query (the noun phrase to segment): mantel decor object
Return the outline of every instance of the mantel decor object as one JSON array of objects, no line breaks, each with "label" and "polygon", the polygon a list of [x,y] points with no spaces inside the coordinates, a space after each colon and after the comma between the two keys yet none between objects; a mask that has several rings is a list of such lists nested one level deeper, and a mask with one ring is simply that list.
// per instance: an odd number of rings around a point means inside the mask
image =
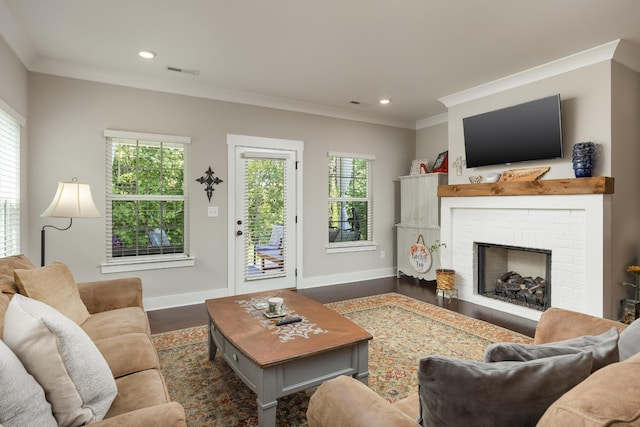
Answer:
[{"label": "mantel decor object", "polygon": [[204,176],[196,179],[196,181],[206,185],[205,190],[210,203],[214,189],[213,184],[218,185],[224,181],[219,178],[214,176],[214,170],[213,172],[210,166],[209,166]]},{"label": "mantel decor object", "polygon": [[574,144],[572,154],[572,160],[574,172],[576,178],[591,177],[595,161],[596,147],[593,142],[582,142]]},{"label": "mantel decor object", "polygon": [[499,182],[507,182],[530,181],[534,181],[539,179],[546,173],[550,170],[550,167],[539,167],[537,168],[528,168],[514,169],[503,171],[499,179]]}]

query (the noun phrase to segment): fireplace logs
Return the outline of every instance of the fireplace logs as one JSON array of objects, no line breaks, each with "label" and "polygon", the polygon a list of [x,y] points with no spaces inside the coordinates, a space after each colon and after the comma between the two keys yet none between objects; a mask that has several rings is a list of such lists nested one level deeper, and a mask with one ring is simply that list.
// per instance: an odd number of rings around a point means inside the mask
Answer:
[{"label": "fireplace logs", "polygon": [[503,274],[496,281],[495,289],[485,293],[486,296],[521,305],[538,310],[544,309],[547,301],[546,292],[547,282],[539,276],[535,278],[529,277],[522,277],[518,272],[510,271]]},{"label": "fireplace logs", "polygon": [[477,247],[477,262],[476,267],[478,274],[477,290],[480,295],[536,310],[543,311],[550,306],[551,296],[551,251],[546,249],[525,247],[520,247],[478,242]]}]

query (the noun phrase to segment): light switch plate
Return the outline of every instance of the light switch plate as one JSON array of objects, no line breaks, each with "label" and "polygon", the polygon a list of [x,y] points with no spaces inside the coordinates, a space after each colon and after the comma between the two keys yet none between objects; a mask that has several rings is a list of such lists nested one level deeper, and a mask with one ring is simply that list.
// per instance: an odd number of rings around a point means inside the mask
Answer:
[{"label": "light switch plate", "polygon": [[208,209],[208,217],[218,217],[218,207],[216,206],[209,206]]}]

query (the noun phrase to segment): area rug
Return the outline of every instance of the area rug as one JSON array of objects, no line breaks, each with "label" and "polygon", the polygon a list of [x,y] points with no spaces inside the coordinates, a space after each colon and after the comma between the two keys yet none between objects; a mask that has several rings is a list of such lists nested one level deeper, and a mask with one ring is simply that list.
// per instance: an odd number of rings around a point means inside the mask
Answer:
[{"label": "area rug", "polygon": [[[374,338],[369,344],[369,387],[389,401],[393,402],[417,391],[417,369],[420,358],[435,354],[473,360],[481,360],[485,349],[490,343],[507,341],[531,344],[532,339],[518,333],[395,293],[380,295],[327,304],[331,308],[347,317],[371,333]],[[219,355],[212,363],[208,358],[207,326],[154,335],[152,337],[158,351],[162,370],[172,399],[184,405],[188,426],[257,426],[256,395],[246,387]],[[309,398],[316,389],[312,388],[277,400],[277,426],[306,426],[306,414]]]}]

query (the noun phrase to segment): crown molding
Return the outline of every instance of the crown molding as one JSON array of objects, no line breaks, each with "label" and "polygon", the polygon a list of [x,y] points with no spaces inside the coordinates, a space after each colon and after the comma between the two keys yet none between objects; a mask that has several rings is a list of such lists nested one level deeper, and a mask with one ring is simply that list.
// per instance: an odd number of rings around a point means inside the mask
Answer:
[{"label": "crown molding", "polygon": [[418,130],[446,123],[448,122],[448,113],[444,113],[429,117],[419,120],[415,124],[415,129]]},{"label": "crown molding", "polygon": [[530,69],[495,80],[439,99],[447,108],[517,87],[544,79],[570,71],[585,67],[593,64],[612,59],[617,48],[621,41],[619,39],[542,65]]},{"label": "crown molding", "polygon": [[624,40],[620,40],[620,42],[617,47],[614,54],[614,60],[628,67],[637,72],[640,72],[640,49],[629,43]]}]

